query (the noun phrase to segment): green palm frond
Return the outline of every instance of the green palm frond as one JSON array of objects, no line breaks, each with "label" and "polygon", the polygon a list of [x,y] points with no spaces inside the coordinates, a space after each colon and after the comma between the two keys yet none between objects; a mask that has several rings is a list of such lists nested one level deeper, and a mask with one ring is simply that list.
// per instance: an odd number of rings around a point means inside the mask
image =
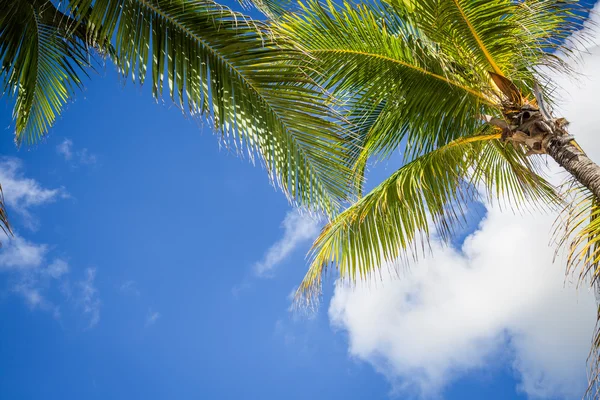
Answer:
[{"label": "green palm frond", "polygon": [[352,282],[369,279],[371,272],[409,256],[418,257],[432,233],[445,242],[449,239],[457,226],[462,224],[470,202],[480,199],[476,185],[483,185],[492,198],[505,198],[508,204],[515,205],[538,201],[542,204],[555,205],[561,201],[553,187],[534,171],[535,167],[520,149],[499,141],[500,133],[486,133],[476,136],[464,137],[420,157],[405,165],[369,193],[330,222],[323,230],[313,246],[311,266],[298,291],[298,299],[311,299],[319,293],[322,276],[330,264],[337,267],[342,278]]},{"label": "green palm frond", "polygon": [[3,10],[0,16],[0,59],[1,67],[0,74],[4,79],[3,94],[16,95],[13,116],[16,122],[16,144],[23,142],[33,143],[44,135],[53,124],[68,99],[81,84],[80,75],[89,64],[87,49],[83,41],[67,32],[66,26],[62,26],[56,16],[56,8],[49,2],[32,2],[21,0],[3,2]]},{"label": "green palm frond", "polygon": [[[170,98],[191,114],[209,116],[225,141],[238,149],[247,149],[249,156],[260,155],[270,175],[289,196],[303,206],[316,207],[331,214],[338,206],[338,200],[348,197],[348,175],[344,168],[347,153],[336,116],[327,103],[327,99],[303,71],[306,56],[283,38],[274,38],[266,25],[249,19],[209,0],[74,0],[69,3],[73,14],[87,17],[91,40],[114,36],[117,61],[123,75],[143,84],[150,62],[154,96],[161,99],[166,79]],[[91,10],[84,13],[78,10]]]},{"label": "green palm frond", "polygon": [[526,95],[530,95],[536,75],[535,70],[540,65],[562,69],[568,67],[561,59],[552,54],[558,51],[567,53],[571,51],[565,44],[565,40],[582,27],[585,20],[585,7],[575,1],[551,0],[514,1],[510,0],[386,0],[395,8],[396,12],[417,26],[425,36],[438,45],[441,51],[448,55],[449,59],[465,67],[469,67],[472,73],[485,77],[488,71],[510,78]]},{"label": "green palm frond", "polygon": [[382,104],[375,122],[371,116],[371,128],[364,134],[357,134],[358,140],[355,146],[361,153],[355,160],[362,160],[362,165],[372,156],[386,157],[401,144],[405,142],[404,153],[407,159],[432,151],[469,132],[477,131],[483,123],[480,116],[484,114],[496,115],[500,111],[488,80],[471,80],[466,71],[450,67],[446,58],[433,43],[421,34],[418,27],[390,12],[389,8],[367,5],[352,6],[346,2],[342,9],[329,2],[327,8],[314,1],[304,6],[304,13],[285,16],[277,26],[280,31],[294,37],[302,44],[302,48],[314,57],[314,78],[344,103],[349,115],[360,117],[372,112],[374,104]]},{"label": "green palm frond", "polygon": [[239,0],[242,5],[246,7],[249,7],[253,6],[260,11],[266,16],[271,19],[276,19],[288,12],[292,12],[297,9],[297,4],[295,0]]},{"label": "green palm frond", "polygon": [[[0,184],[0,228],[4,233],[7,236],[12,236],[12,231],[9,222],[3,195],[2,187]],[[0,246],[1,244],[1,239],[0,241]]]},{"label": "green palm frond", "polygon": [[579,280],[590,279],[592,284],[599,282],[600,274],[600,203],[590,191],[575,182],[571,181],[566,184],[570,187],[568,193],[572,198],[571,204],[565,210],[558,220],[557,218],[555,234],[558,240],[559,247],[567,247],[567,273],[572,273],[579,269]]},{"label": "green palm frond", "polygon": [[[502,118],[502,103],[506,94],[498,85],[503,79],[532,102],[535,83],[543,80],[547,93],[552,92],[551,84],[536,72],[539,66],[561,68],[567,65],[550,52],[563,49],[563,39],[582,26],[583,17],[577,5],[561,1],[461,0],[390,0],[388,4],[369,4],[336,6],[330,1],[324,6],[314,0],[303,6],[303,12],[296,15],[287,15],[278,24],[279,30],[296,38],[315,59],[315,79],[345,103],[349,119],[369,120],[370,128],[366,131],[356,128],[354,167],[356,180],[360,181],[368,159],[375,157],[384,158],[399,147],[408,160],[444,145],[468,132],[476,131],[483,123],[480,116],[486,114]],[[374,104],[386,105],[378,109],[373,109]]]},{"label": "green palm frond", "polygon": [[[567,187],[566,194],[570,198],[570,202],[556,221],[554,235],[558,245],[557,250],[566,248],[567,274],[577,274],[579,284],[591,286],[596,295],[597,300],[600,295],[600,202],[589,190],[574,180],[570,180],[563,184]],[[600,394],[600,306],[598,306],[597,320],[590,353],[588,357],[588,387],[584,399],[597,399]]]}]

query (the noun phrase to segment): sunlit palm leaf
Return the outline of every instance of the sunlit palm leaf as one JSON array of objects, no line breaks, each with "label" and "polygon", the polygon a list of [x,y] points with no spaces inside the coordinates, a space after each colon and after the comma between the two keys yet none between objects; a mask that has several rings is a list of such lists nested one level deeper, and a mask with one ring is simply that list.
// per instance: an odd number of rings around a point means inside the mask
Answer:
[{"label": "sunlit palm leaf", "polygon": [[42,137],[54,123],[68,99],[81,84],[79,74],[83,72],[83,68],[89,65],[87,57],[88,53],[85,44],[75,36],[68,34],[66,26],[61,26],[56,14],[56,8],[49,2],[31,2],[20,0],[3,2],[3,9],[0,15],[0,62],[2,66],[0,73],[4,79],[3,94],[16,95],[16,100],[13,115],[16,122],[16,140],[18,144],[24,141],[32,143]]},{"label": "sunlit palm leaf", "polygon": [[448,60],[411,22],[389,14],[391,10],[370,5],[352,6],[346,3],[342,9],[329,2],[326,9],[317,2],[309,2],[302,14],[285,16],[277,28],[287,34],[293,35],[314,58],[315,79],[345,103],[350,115],[358,115],[359,119],[364,110],[371,110],[374,104],[384,104],[376,120],[366,133],[357,135],[359,141],[356,145],[362,154],[354,159],[364,162],[372,156],[386,157],[402,143],[407,144],[404,148],[405,156],[410,159],[444,145],[468,132],[476,131],[483,124],[480,114],[498,114],[499,109],[488,80],[468,80],[463,70],[448,68]]},{"label": "sunlit palm leaf", "polygon": [[422,34],[438,45],[441,51],[445,53],[453,62],[468,68],[472,74],[484,79],[489,71],[510,78],[526,96],[530,96],[535,79],[543,78],[536,74],[536,67],[541,66],[563,69],[568,66],[552,53],[559,51],[564,54],[571,51],[565,44],[565,39],[581,28],[585,19],[584,6],[574,1],[552,0],[532,0],[524,1],[500,0],[386,0],[395,7],[395,11],[420,29]]},{"label": "sunlit palm leaf", "polygon": [[367,279],[372,272],[410,255],[417,257],[432,233],[443,240],[448,240],[456,227],[465,221],[464,216],[470,202],[479,199],[477,187],[482,184],[494,198],[503,198],[512,205],[539,201],[543,204],[557,204],[560,200],[551,185],[534,172],[535,168],[524,155],[521,149],[499,142],[499,134],[493,133],[462,138],[418,158],[401,168],[368,194],[337,217],[325,227],[313,246],[313,258],[309,271],[299,289],[298,299],[310,299],[319,292],[322,276],[329,265],[336,266],[339,270],[341,277],[352,282]]},{"label": "sunlit palm leaf", "polygon": [[331,213],[337,208],[337,201],[348,196],[348,175],[344,169],[346,152],[336,117],[326,103],[326,98],[302,71],[306,57],[283,38],[274,39],[266,26],[206,0],[75,0],[69,3],[75,15],[80,10],[92,10],[86,14],[91,35],[95,40],[115,34],[115,49],[122,74],[142,83],[145,79],[147,65],[150,61],[154,96],[161,99],[163,88],[163,80],[167,81],[169,96],[192,114],[209,116],[225,141],[239,149],[246,148],[251,157],[259,153],[270,174],[289,195],[303,206],[313,206]]},{"label": "sunlit palm leaf", "polygon": [[242,5],[246,7],[250,7],[254,6],[264,14],[271,19],[276,19],[280,17],[284,14],[288,12],[293,12],[297,7],[297,2],[294,0],[238,0]]}]

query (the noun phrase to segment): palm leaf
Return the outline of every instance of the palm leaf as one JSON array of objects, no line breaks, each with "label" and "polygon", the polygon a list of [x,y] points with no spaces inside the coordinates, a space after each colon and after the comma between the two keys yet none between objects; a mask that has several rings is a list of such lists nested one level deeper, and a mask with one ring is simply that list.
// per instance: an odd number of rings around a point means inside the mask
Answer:
[{"label": "palm leaf", "polygon": [[296,2],[293,0],[238,0],[244,7],[249,7],[253,6],[264,14],[264,15],[273,20],[278,18],[288,12],[292,12],[296,10]]},{"label": "palm leaf", "polygon": [[15,94],[16,98],[13,116],[16,122],[16,144],[23,142],[33,143],[44,135],[53,124],[68,99],[81,84],[80,73],[89,65],[87,48],[83,42],[75,36],[68,35],[66,29],[56,19],[56,8],[49,2],[31,2],[19,0],[5,2],[2,15],[0,15],[0,74],[4,79],[3,94]]},{"label": "palm leaf", "polygon": [[[567,188],[566,195],[570,197],[569,203],[556,221],[554,236],[558,245],[557,250],[565,248],[567,252],[567,274],[577,274],[579,283],[589,285],[593,288],[597,300],[600,293],[600,202],[589,190],[574,180],[569,180],[564,184]],[[597,399],[600,394],[600,307],[599,305],[596,326],[592,342],[592,348],[588,357],[588,381],[589,385],[584,398],[589,399]]]},{"label": "palm leaf", "polygon": [[534,83],[545,78],[537,73],[537,67],[541,65],[563,71],[570,67],[555,53],[571,54],[572,50],[565,46],[565,39],[582,28],[586,14],[586,8],[578,2],[558,0],[533,0],[523,1],[501,0],[429,0],[409,1],[387,0],[398,13],[418,27],[424,35],[437,44],[441,50],[454,62],[469,68],[472,73],[482,79],[486,79],[487,72],[491,72],[509,79],[527,96],[531,96]]},{"label": "palm leaf", "polygon": [[[0,228],[4,233],[4,234],[8,236],[12,236],[13,235],[9,222],[4,201],[3,193],[1,185],[0,186]],[[0,240],[0,244],[1,246],[1,242]]]},{"label": "palm leaf", "polygon": [[319,292],[322,276],[330,264],[337,267],[342,278],[353,282],[368,279],[372,272],[410,256],[418,257],[432,233],[446,242],[451,236],[455,228],[464,222],[469,203],[480,199],[476,186],[483,184],[491,198],[504,198],[506,203],[514,206],[539,200],[543,204],[557,204],[560,200],[553,187],[534,171],[535,167],[520,149],[499,141],[500,133],[491,133],[487,127],[482,135],[464,137],[420,157],[405,165],[369,193],[330,222],[323,230],[313,245],[311,266],[298,291],[298,299],[312,300]]},{"label": "palm leaf", "polygon": [[[468,75],[464,70],[448,68],[448,61],[435,45],[427,39],[411,21],[399,17],[384,6],[365,5],[353,6],[347,3],[341,9],[328,1],[327,8],[314,1],[303,7],[303,14],[284,16],[277,26],[278,31],[296,38],[305,50],[314,57],[314,78],[343,103],[350,120],[371,120],[370,129],[362,134],[354,131],[356,140],[354,153],[355,169],[359,178],[366,162],[372,156],[386,157],[403,142],[405,158],[410,159],[444,145],[468,132],[477,131],[483,124],[480,114],[499,114],[499,106],[494,101],[492,88],[488,81],[467,79]],[[377,104],[383,105],[378,109],[372,109]],[[371,113],[376,110],[377,117]]]},{"label": "palm leaf", "polygon": [[331,214],[338,206],[338,200],[347,197],[346,150],[336,116],[326,102],[326,98],[303,71],[306,56],[295,48],[284,38],[274,38],[266,26],[207,0],[74,0],[69,3],[73,14],[88,19],[89,35],[94,41],[114,35],[117,60],[121,73],[143,84],[150,62],[154,97],[161,98],[165,79],[168,86],[169,97],[192,115],[208,116],[226,143],[238,149],[247,149],[249,157],[259,154],[273,180],[292,198],[302,205],[319,208]]}]

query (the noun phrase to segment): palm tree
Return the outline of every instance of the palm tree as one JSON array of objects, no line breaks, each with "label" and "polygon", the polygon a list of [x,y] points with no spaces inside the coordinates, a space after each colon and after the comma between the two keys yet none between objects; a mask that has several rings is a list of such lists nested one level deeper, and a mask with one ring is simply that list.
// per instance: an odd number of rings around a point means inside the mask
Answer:
[{"label": "palm tree", "polygon": [[[85,78],[107,58],[116,65],[122,76],[140,84],[150,75],[155,99],[163,98],[163,86],[168,86],[168,97],[190,115],[209,118],[225,144],[247,154],[253,162],[256,155],[266,168],[273,183],[277,184],[294,203],[332,213],[347,194],[347,177],[342,166],[347,152],[338,120],[322,91],[303,70],[305,55],[285,39],[274,37],[264,22],[253,20],[209,0],[0,0],[0,75],[4,80],[3,95],[14,96],[15,141],[17,145],[36,143],[47,133],[66,104],[82,86]],[[275,17],[281,11],[280,4],[271,0],[260,0],[255,3],[267,14]],[[0,201],[0,227],[10,234],[4,206]]]},{"label": "palm tree", "polygon": [[[432,231],[446,241],[464,221],[470,202],[479,199],[480,193],[520,208],[565,206],[564,197],[541,174],[542,155],[548,155],[572,175],[575,191],[580,201],[570,209],[571,217],[562,241],[570,247],[569,267],[573,268],[583,256],[583,274],[595,282],[598,276],[600,219],[596,200],[600,198],[600,167],[588,158],[566,130],[566,120],[552,116],[551,109],[553,88],[547,72],[570,72],[566,58],[574,55],[565,44],[565,39],[582,27],[586,11],[574,1],[546,0],[389,0],[337,5],[329,1],[325,4],[310,0],[299,13],[286,15],[277,24],[277,32],[295,38],[300,48],[312,57],[313,78],[337,99],[353,129],[350,163],[358,199],[329,222],[313,244],[310,268],[298,290],[297,300],[309,303],[320,294],[322,276],[331,267],[337,268],[342,279],[352,282],[371,279],[379,269],[404,259],[421,255]],[[405,164],[366,195],[362,195],[367,161],[373,158],[384,159],[400,149]],[[597,335],[594,346],[598,350],[600,339]],[[591,364],[599,359],[596,352]],[[598,363],[593,373],[597,379]]]}]

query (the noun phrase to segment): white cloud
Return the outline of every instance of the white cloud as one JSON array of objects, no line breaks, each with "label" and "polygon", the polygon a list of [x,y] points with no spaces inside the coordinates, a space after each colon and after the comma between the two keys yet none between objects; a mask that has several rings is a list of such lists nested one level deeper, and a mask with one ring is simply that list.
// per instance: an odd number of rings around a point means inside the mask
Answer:
[{"label": "white cloud", "polygon": [[0,181],[4,194],[6,204],[18,210],[22,210],[54,201],[59,197],[65,197],[66,195],[63,189],[44,189],[36,180],[29,178],[25,178],[23,172],[23,164],[21,160],[16,158],[2,157],[0,160]]},{"label": "white cloud", "polygon": [[98,290],[95,286],[96,268],[87,268],[85,271],[86,278],[76,283],[79,290],[77,302],[83,311],[89,318],[88,328],[92,328],[97,325],[100,319],[100,310],[101,302],[100,302]]},{"label": "white cloud", "polygon": [[81,164],[87,165],[96,164],[97,160],[97,159],[96,155],[90,153],[87,148],[83,148],[83,149],[77,152],[77,155]]},{"label": "white cloud", "polygon": [[146,327],[150,326],[155,324],[161,316],[161,314],[160,313],[156,311],[152,311],[150,308],[148,311],[148,314],[146,318],[146,324],[145,322]]},{"label": "white cloud", "polygon": [[71,160],[73,155],[73,149],[72,151],[73,144],[72,140],[68,139],[65,138],[60,144],[56,146],[56,149],[58,153],[62,155],[65,159],[66,160]]},{"label": "white cloud", "polygon": [[531,396],[547,397],[552,394],[568,397],[580,395],[585,387],[585,362],[594,325],[594,297],[583,289],[578,293],[572,286],[564,287],[564,266],[559,262],[553,263],[553,249],[547,246],[554,216],[511,215],[491,207],[478,231],[467,239],[461,252],[433,243],[434,255],[410,266],[410,270],[398,279],[384,278],[379,287],[350,289],[344,286],[337,286],[329,311],[332,325],[348,331],[351,354],[371,363],[394,383],[395,388],[428,397],[437,394],[458,375],[490,365],[507,344],[507,334],[515,370],[520,374],[523,390]]},{"label": "white cloud", "polygon": [[319,231],[320,224],[309,215],[303,214],[296,210],[288,212],[282,224],[284,231],[283,237],[271,246],[266,253],[263,259],[254,265],[255,274],[261,277],[267,277],[271,276],[274,268],[278,265],[301,244],[311,239],[315,238]]},{"label": "white cloud", "polygon": [[68,263],[64,260],[60,259],[56,259],[49,265],[48,265],[44,272],[51,277],[55,279],[58,279],[64,275],[69,272],[69,267]]},{"label": "white cloud", "polygon": [[0,249],[0,270],[25,270],[38,268],[42,263],[47,252],[47,246],[43,244],[36,244],[28,241],[20,236],[16,234],[13,238],[7,240],[3,240],[3,245]]},{"label": "white cloud", "polygon": [[[80,308],[89,318],[89,327],[93,327],[98,323],[100,315],[100,302],[97,290],[94,285],[95,269],[86,269],[86,279],[76,283],[76,291],[72,291],[68,280],[69,266],[68,262],[60,258],[55,258],[49,264],[48,255],[50,250],[48,245],[30,241],[17,234],[10,238],[1,238],[2,242],[0,249],[0,272],[4,273],[14,281],[12,292],[21,297],[31,309],[39,309],[52,312],[56,319],[60,316],[59,307],[49,299],[48,291],[53,285],[57,284],[66,298],[73,301],[75,308]],[[22,161],[16,158],[0,157],[0,183],[3,189],[5,201],[7,205],[25,217],[25,224],[32,225],[32,217],[29,212],[29,208],[52,202],[61,197],[68,197],[64,189],[46,189],[35,180],[24,176]],[[64,151],[70,150],[67,144]]]},{"label": "white cloud", "polygon": [[23,164],[20,159],[9,157],[0,157],[0,184],[3,190],[5,202],[10,208],[24,217],[26,226],[31,229],[37,228],[37,221],[30,215],[30,208],[52,202],[59,198],[65,198],[69,196],[63,188],[53,189],[48,189],[44,188],[35,180],[30,178],[26,178],[23,173]]},{"label": "white cloud", "polygon": [[30,281],[23,281],[14,287],[13,291],[22,297],[29,308],[33,309],[40,309],[51,312],[55,318],[60,318],[60,308],[45,298],[41,292],[41,288],[35,286],[36,282]]},{"label": "white cloud", "polygon": [[119,289],[122,293],[132,295],[138,297],[142,294],[141,293],[138,288],[136,282],[132,280],[129,280],[125,282],[119,287]]},{"label": "white cloud", "polygon": [[79,150],[75,150],[74,147],[73,140],[65,138],[60,144],[56,146],[56,150],[58,154],[62,155],[66,161],[74,161],[80,164],[88,165],[97,163],[97,157],[93,154],[91,154],[87,148],[83,148]]},{"label": "white cloud", "polygon": [[[487,206],[488,213],[477,231],[468,238],[460,251],[433,243],[433,256],[411,265],[409,272],[396,279],[385,276],[379,285],[352,289],[338,284],[329,309],[332,326],[348,332],[350,355],[371,364],[387,377],[397,391],[424,397],[439,395],[448,384],[469,372],[496,368],[504,362],[509,362],[517,374],[520,389],[530,398],[580,398],[586,386],[585,361],[590,347],[596,312],[593,294],[585,287],[575,290],[572,276],[565,281],[563,256],[553,262],[554,250],[549,244],[555,215],[516,215]],[[571,123],[569,130],[592,158],[600,162],[600,141],[595,136],[600,119],[597,109],[597,94],[600,90],[600,47],[589,46],[578,83],[567,77],[557,77],[556,81],[567,90],[560,95],[562,101],[554,114],[566,117]],[[551,170],[560,177],[566,177],[550,159]]]}]

